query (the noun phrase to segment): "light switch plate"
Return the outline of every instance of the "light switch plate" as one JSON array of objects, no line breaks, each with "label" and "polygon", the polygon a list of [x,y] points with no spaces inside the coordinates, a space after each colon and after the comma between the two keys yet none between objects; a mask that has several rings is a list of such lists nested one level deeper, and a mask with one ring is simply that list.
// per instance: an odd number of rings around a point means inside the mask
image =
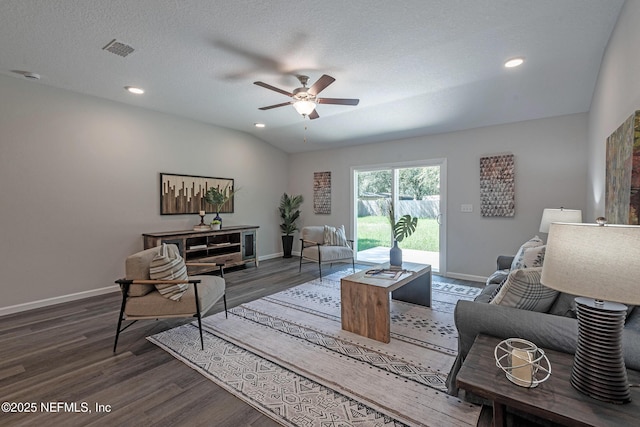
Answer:
[{"label": "light switch plate", "polygon": [[472,204],[461,204],[461,212],[469,213],[473,212],[473,208]]}]

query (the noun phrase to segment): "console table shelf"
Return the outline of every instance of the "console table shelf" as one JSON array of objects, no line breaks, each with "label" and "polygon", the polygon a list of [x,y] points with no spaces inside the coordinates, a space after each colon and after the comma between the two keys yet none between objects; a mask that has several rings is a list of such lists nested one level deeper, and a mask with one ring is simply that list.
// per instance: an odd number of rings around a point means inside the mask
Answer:
[{"label": "console table shelf", "polygon": [[[208,262],[223,264],[227,267],[242,265],[253,262],[258,267],[257,246],[257,232],[258,226],[240,225],[225,227],[219,230],[198,231],[190,230],[166,232],[143,233],[145,250],[165,243],[176,244],[186,262]],[[188,274],[196,274],[214,270],[215,268],[191,266]]]}]

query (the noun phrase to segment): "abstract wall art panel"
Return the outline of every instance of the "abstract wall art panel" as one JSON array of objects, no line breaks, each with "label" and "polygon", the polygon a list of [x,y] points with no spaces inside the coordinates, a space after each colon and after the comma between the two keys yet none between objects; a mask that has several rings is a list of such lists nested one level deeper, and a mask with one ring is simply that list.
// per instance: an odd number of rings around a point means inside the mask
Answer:
[{"label": "abstract wall art panel", "polygon": [[481,214],[484,217],[513,217],[515,213],[515,181],[514,158],[514,154],[505,154],[483,157],[480,158],[480,192]]},{"label": "abstract wall art panel", "polygon": [[640,203],[640,111],[636,111],[615,131],[606,140],[606,177],[605,200],[605,216],[610,224],[628,224],[639,225]]},{"label": "abstract wall art panel", "polygon": [[314,213],[319,214],[331,214],[331,171],[328,172],[314,172],[313,193],[313,203]]},{"label": "abstract wall art panel", "polygon": [[[180,175],[160,173],[160,193],[161,215],[194,214],[198,214],[199,210],[204,210],[208,213],[215,213],[213,206],[203,200],[205,194],[209,188],[214,187],[222,191],[226,188],[228,191],[234,189],[234,179],[185,175]],[[234,212],[234,197],[232,196],[224,205],[220,213],[230,213]]]}]

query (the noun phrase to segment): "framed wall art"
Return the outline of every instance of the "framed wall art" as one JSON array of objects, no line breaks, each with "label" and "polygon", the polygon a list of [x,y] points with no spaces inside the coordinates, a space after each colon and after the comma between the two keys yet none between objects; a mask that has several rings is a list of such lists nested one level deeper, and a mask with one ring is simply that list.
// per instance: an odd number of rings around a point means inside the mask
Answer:
[{"label": "framed wall art", "polygon": [[[209,213],[216,213],[212,205],[204,201],[204,195],[209,188],[214,187],[222,191],[224,190],[231,191],[235,189],[233,179],[227,178],[210,177],[161,173],[160,176],[160,203],[161,215],[196,214],[203,210]],[[219,213],[234,213],[234,197],[232,196],[224,205]]]},{"label": "framed wall art", "polygon": [[315,214],[331,214],[331,171],[325,172],[314,172],[313,191],[313,206]]},{"label": "framed wall art", "polygon": [[615,131],[606,140],[606,171],[605,204],[605,216],[610,224],[627,224],[640,225],[640,111],[636,111]]},{"label": "framed wall art", "polygon": [[513,154],[498,155],[490,156],[480,158],[480,192],[481,214],[484,217],[513,217],[515,213],[515,167]]}]

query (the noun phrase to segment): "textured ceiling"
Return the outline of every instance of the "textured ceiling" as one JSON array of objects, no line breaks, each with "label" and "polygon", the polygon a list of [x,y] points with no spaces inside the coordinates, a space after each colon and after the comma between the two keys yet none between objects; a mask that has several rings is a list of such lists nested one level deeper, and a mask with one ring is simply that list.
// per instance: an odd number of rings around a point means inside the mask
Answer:
[{"label": "textured ceiling", "polygon": [[[395,139],[588,111],[602,56],[624,0],[382,0],[266,1],[230,0],[0,0],[0,73],[24,79],[20,72],[35,72],[43,77],[35,83],[53,86],[247,132],[289,153]],[[288,97],[252,84],[259,80],[290,91],[299,86],[295,74],[307,74],[312,82],[327,73],[337,80],[320,94],[325,97],[360,98],[359,106],[318,105],[319,120],[304,120],[289,106],[261,112],[258,107],[289,101]],[[129,44],[136,50],[125,58],[103,51],[103,47],[113,39]],[[502,65],[507,57],[526,56],[524,66],[506,70]],[[130,95],[122,88],[127,85],[142,86],[147,92],[141,96]],[[254,128],[256,121],[267,124],[265,129]]]}]

